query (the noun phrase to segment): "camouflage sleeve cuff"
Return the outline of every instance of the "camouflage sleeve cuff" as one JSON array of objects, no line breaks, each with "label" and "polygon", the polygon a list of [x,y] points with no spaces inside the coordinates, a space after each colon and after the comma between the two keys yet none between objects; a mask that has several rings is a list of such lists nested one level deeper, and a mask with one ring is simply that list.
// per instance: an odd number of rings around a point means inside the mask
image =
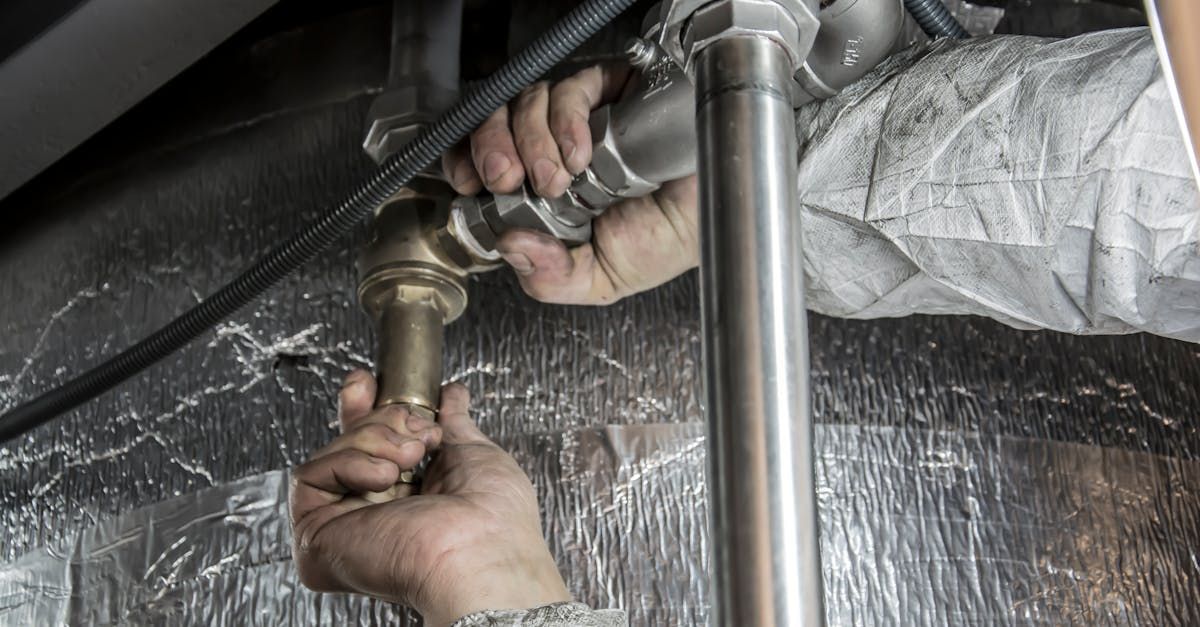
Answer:
[{"label": "camouflage sleeve cuff", "polygon": [[624,610],[594,610],[581,603],[556,603],[526,610],[491,610],[479,612],[463,617],[454,622],[452,627],[627,627],[628,623]]}]

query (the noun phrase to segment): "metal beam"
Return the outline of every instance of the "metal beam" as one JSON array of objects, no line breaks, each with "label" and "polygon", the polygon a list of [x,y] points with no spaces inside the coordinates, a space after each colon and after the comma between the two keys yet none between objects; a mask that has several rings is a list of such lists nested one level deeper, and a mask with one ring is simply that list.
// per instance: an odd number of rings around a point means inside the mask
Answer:
[{"label": "metal beam", "polygon": [[0,198],[4,197],[54,163],[274,4],[276,0],[87,0],[0,64]]}]

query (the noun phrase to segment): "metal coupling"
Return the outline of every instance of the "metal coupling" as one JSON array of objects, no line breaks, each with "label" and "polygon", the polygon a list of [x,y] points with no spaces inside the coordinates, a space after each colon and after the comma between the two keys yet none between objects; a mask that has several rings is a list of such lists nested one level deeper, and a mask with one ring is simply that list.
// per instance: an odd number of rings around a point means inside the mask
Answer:
[{"label": "metal coupling", "polygon": [[804,66],[793,76],[800,87],[792,106],[797,107],[812,101],[832,97],[848,85],[862,77],[903,45],[903,28],[908,15],[900,0],[835,0],[823,3],[819,15],[820,27]]},{"label": "metal coupling", "polygon": [[[689,65],[693,64],[697,54],[706,47],[723,38],[738,36],[755,36],[768,38],[779,44],[788,55],[793,71],[798,70],[803,64],[818,29],[818,19],[803,2],[767,0],[718,0],[698,9],[685,29],[683,39],[683,51],[689,60]],[[802,45],[802,34],[807,41],[807,45]],[[802,30],[801,21],[806,23],[807,29]]]},{"label": "metal coupling", "polygon": [[732,36],[760,36],[776,41],[786,50],[794,72],[802,66],[818,30],[818,0],[664,0],[661,5],[658,22],[647,29],[647,36],[655,39],[662,50],[690,74],[694,74],[696,58],[699,51],[716,40]]},{"label": "metal coupling", "polygon": [[369,242],[358,259],[360,280],[358,291],[360,303],[376,324],[378,335],[377,365],[378,387],[377,406],[400,404],[431,417],[437,409],[442,377],[443,327],[459,317],[466,307],[465,270],[444,251],[438,238],[438,226],[446,223],[452,191],[443,182],[417,178],[407,187],[376,209]]},{"label": "metal coupling", "polygon": [[495,247],[501,235],[511,229],[528,229],[548,234],[571,246],[588,242],[591,236],[591,221],[618,198],[601,185],[590,168],[576,177],[567,193],[558,198],[550,199],[537,196],[525,185],[518,193],[456,198],[451,204],[449,221],[445,232],[461,250],[447,242],[447,248],[463,262],[473,265],[485,265],[497,262],[501,258]]},{"label": "metal coupling", "polygon": [[415,137],[423,127],[436,121],[439,114],[454,103],[458,92],[423,84],[408,84],[394,87],[379,95],[372,103],[367,115],[369,125],[362,146],[365,152],[377,163],[381,163]]},{"label": "metal coupling", "polygon": [[570,245],[585,243],[591,238],[591,220],[621,199],[641,197],[656,190],[662,183],[692,174],[695,170],[694,88],[680,66],[652,42],[634,38],[626,48],[632,64],[639,70],[638,84],[618,102],[596,109],[589,118],[593,144],[591,165],[574,178],[566,193],[558,198],[541,198],[525,187],[517,193],[456,199],[452,205],[445,246],[463,263],[484,266],[500,261],[495,245],[503,233],[514,228],[535,230],[555,237]]}]

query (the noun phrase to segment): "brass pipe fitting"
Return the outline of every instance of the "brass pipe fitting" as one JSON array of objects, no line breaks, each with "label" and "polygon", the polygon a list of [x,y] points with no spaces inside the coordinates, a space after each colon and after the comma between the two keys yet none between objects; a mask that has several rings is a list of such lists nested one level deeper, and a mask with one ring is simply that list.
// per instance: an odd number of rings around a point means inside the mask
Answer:
[{"label": "brass pipe fitting", "polygon": [[358,260],[359,281],[358,294],[360,303],[375,323],[378,335],[377,367],[378,391],[376,406],[402,404],[431,418],[436,412],[442,378],[443,327],[458,318],[466,307],[465,269],[449,257],[439,241],[438,230],[446,225],[453,192],[444,182],[428,179],[417,179],[375,210],[369,241]]}]

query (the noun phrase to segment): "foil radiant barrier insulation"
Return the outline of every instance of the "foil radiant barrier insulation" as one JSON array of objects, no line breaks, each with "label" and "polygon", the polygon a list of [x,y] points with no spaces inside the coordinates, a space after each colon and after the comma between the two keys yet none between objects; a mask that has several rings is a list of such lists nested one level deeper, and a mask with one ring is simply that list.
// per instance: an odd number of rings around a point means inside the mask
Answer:
[{"label": "foil radiant barrier insulation", "polygon": [[[1194,624],[1200,620],[1200,415],[1200,350],[1192,344],[1146,335],[1095,337],[1020,331],[979,317],[925,316],[865,321],[810,317],[813,407],[818,427],[826,601],[831,624],[1012,623]],[[303,624],[311,622],[379,624],[401,616],[397,608],[336,595],[314,595],[297,586],[287,556],[281,473],[334,436],[334,398],[343,372],[370,364],[373,334],[354,300],[353,260],[363,234],[346,239],[209,334],[136,378],[0,450],[0,623]],[[241,56],[211,58],[204,72],[141,113],[165,123],[140,140],[128,127],[110,136],[112,149],[81,155],[76,171],[0,207],[0,214],[24,221],[0,232],[0,407],[10,407],[126,346],[211,292],[370,171],[359,147],[374,78],[349,71],[380,55],[355,55],[292,31]],[[709,615],[699,363],[698,296],[694,274],[608,308],[550,307],[524,298],[510,274],[499,272],[471,282],[468,312],[448,329],[446,374],[473,389],[480,426],[515,454],[538,486],[547,535],[572,591],[584,602],[628,608],[636,625],[697,625]],[[259,67],[260,56],[273,54],[287,69]],[[223,87],[246,76],[232,101]]]},{"label": "foil radiant barrier insulation", "polygon": [[913,312],[985,315],[1022,328],[1046,328],[1073,333],[1125,333],[1139,330],[1200,342],[1200,201],[1169,89],[1148,28],[1100,32],[1064,40],[1011,37],[945,40],[899,54],[833,99],[802,109],[797,122],[802,154],[799,170],[801,202],[807,214],[805,227],[810,307],[825,314],[859,318],[908,315]]},{"label": "foil radiant barrier insulation", "polygon": [[[822,425],[817,429],[818,479],[830,625],[1023,624],[1194,624],[1200,617],[1196,602],[1196,547],[1200,542],[1200,463],[1121,450],[1018,438],[881,427]],[[395,623],[408,617],[396,607],[354,595],[312,593],[301,586],[290,558],[286,472],[273,471],[177,498],[105,521],[0,567],[0,617],[12,625],[87,624],[241,625]],[[551,544],[578,597],[601,607],[629,607],[632,624],[703,624],[708,612],[704,566],[707,552],[703,425],[693,424],[622,425],[516,438],[508,442],[524,467],[547,469],[533,475],[543,499]]]}]

